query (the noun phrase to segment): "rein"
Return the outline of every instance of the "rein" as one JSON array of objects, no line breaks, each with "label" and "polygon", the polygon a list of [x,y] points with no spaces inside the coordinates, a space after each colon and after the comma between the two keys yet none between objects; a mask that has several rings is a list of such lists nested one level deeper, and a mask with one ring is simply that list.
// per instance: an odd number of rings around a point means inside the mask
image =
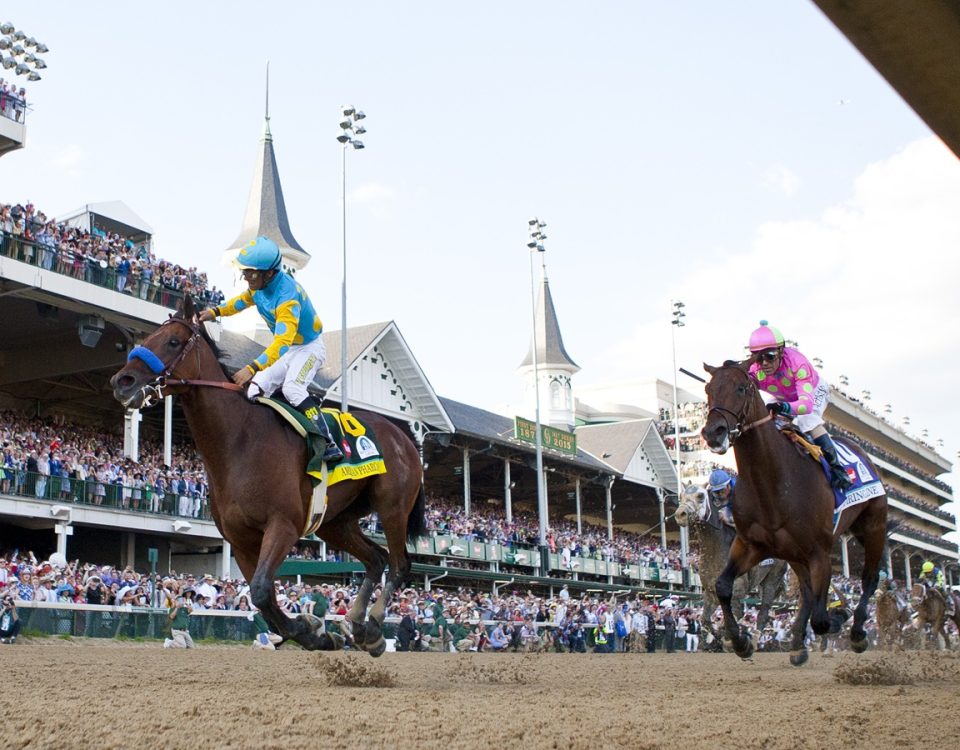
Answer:
[{"label": "rein", "polygon": [[[152,381],[142,386],[139,392],[144,394],[143,407],[150,407],[164,398],[163,389],[172,386],[187,386],[214,387],[242,393],[243,387],[229,381],[215,381],[200,379],[190,379],[175,376],[175,369],[180,365],[202,337],[199,325],[182,319],[171,317],[160,326],[155,333],[171,323],[179,323],[185,326],[191,331],[191,335],[179,353],[169,365],[165,364],[153,351],[144,346],[135,347],[129,354],[127,360],[140,359],[157,377]],[[200,350],[196,348],[197,370],[200,369]]]}]

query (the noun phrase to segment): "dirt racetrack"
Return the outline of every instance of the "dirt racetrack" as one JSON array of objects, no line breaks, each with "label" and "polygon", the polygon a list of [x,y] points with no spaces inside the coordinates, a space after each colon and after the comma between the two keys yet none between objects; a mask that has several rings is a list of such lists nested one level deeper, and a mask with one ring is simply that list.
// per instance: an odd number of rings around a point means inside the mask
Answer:
[{"label": "dirt racetrack", "polygon": [[789,667],[786,654],[760,654],[749,664],[732,655],[690,654],[387,654],[376,660],[363,653],[317,654],[286,647],[276,652],[256,652],[248,648],[203,646],[191,651],[163,650],[156,644],[43,640],[0,646],[7,709],[0,725],[0,748],[573,748],[870,748],[917,747],[924,731],[940,738],[947,719],[960,709],[960,653],[845,654],[827,658],[813,652],[806,667]]}]

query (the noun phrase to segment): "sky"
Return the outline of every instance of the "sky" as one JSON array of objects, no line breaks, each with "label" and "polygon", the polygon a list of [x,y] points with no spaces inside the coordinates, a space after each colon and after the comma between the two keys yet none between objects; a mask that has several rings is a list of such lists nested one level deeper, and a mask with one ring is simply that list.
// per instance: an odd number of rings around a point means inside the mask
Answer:
[{"label": "sky", "polygon": [[206,269],[221,287],[232,284],[220,257],[240,231],[263,126],[265,66],[270,63],[270,123],[292,232],[313,259],[300,275],[328,329],[340,329],[341,249],[339,107],[349,103],[366,112],[365,150],[347,153],[348,326],[394,320],[437,393],[491,410],[521,400],[520,366],[531,338],[531,275],[526,233],[528,216],[545,220],[547,273],[566,349],[582,369],[573,380],[575,388],[631,379],[671,378],[671,302],[684,301],[687,325],[676,336],[677,364],[698,373],[702,363],[740,357],[751,330],[765,318],[824,364],[822,373],[831,383],[846,375],[851,396],[867,389],[878,412],[890,403],[895,424],[909,416],[909,434],[944,441],[941,453],[953,462],[960,447],[954,384],[960,380],[960,257],[960,162],[809,0],[661,3],[645,2],[403,3],[210,3],[40,2],[11,7],[7,20],[49,46],[43,80],[28,86],[27,147],[0,160],[4,202],[31,200],[51,216],[97,201],[122,200],[153,228],[159,256]]}]

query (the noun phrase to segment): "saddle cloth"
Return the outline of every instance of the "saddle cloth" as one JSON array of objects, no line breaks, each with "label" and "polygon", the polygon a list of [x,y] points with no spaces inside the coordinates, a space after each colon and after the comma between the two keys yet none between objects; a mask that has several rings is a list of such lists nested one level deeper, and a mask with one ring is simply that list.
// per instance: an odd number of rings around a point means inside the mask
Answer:
[{"label": "saddle cloth", "polygon": [[344,455],[343,459],[330,468],[321,460],[327,442],[311,419],[285,402],[274,398],[258,397],[257,402],[273,409],[284,418],[307,443],[308,457],[306,472],[311,478],[314,489],[307,515],[307,523],[302,535],[306,536],[315,531],[321,524],[327,508],[327,488],[342,481],[359,479],[383,473],[387,471],[380,446],[371,427],[361,423],[350,413],[328,408],[321,409],[321,414],[327,425],[333,438],[339,445]]},{"label": "saddle cloth", "polygon": [[[329,469],[329,486],[348,479],[358,479],[387,472],[379,444],[371,427],[361,423],[350,413],[324,407],[321,413],[333,437],[343,452],[345,458]],[[321,458],[325,445],[325,440],[311,420],[299,411],[285,402],[273,398],[259,397],[257,401],[274,409],[283,416],[308,443],[310,452],[306,471],[316,482],[322,478]]]},{"label": "saddle cloth", "polygon": [[[845,509],[885,494],[882,484],[875,472],[860,456],[854,446],[840,438],[834,438],[833,441],[841,464],[852,484],[846,491],[833,488],[834,502],[833,526],[835,531],[841,514]],[[788,423],[785,430],[783,425],[779,425],[781,432],[801,449],[819,463],[828,481],[832,479],[830,467],[819,448],[810,442],[792,425]]]}]

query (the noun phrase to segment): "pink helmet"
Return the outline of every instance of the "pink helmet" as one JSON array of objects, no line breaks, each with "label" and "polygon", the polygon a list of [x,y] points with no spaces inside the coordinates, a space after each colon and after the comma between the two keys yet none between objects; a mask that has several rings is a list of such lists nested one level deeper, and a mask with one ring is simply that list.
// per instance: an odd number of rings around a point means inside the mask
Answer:
[{"label": "pink helmet", "polygon": [[757,352],[772,348],[777,348],[784,345],[784,338],[780,331],[776,328],[768,325],[768,321],[760,320],[760,327],[752,332],[749,339],[748,349],[752,352]]}]

